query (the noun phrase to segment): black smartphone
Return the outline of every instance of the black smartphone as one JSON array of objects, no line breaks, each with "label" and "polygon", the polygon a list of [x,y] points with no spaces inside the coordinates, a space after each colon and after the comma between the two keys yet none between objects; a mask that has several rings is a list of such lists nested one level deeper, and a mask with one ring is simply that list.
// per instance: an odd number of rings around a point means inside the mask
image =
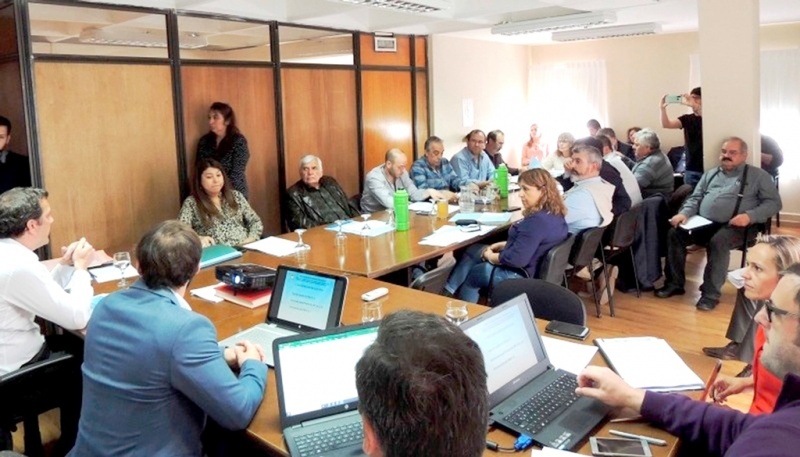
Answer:
[{"label": "black smartphone", "polygon": [[568,323],[560,321],[554,320],[548,323],[545,330],[548,333],[580,340],[585,340],[589,333],[588,327]]}]

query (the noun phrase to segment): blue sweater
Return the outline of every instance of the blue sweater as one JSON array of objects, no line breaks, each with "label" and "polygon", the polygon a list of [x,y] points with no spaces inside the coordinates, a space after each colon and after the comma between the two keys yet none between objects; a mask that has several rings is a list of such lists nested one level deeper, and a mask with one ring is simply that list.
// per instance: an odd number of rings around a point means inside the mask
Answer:
[{"label": "blue sweater", "polygon": [[503,265],[526,269],[530,277],[535,277],[541,260],[549,250],[568,237],[568,228],[564,217],[551,214],[544,211],[538,211],[513,224],[508,233],[508,241],[500,256],[500,263]]}]

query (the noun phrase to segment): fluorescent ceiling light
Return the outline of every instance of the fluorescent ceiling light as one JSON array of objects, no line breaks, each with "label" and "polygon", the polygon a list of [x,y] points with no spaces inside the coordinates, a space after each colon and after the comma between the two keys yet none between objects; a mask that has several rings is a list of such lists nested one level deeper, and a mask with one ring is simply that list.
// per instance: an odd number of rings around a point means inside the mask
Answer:
[{"label": "fluorescent ceiling light", "polygon": [[449,9],[452,4],[452,0],[328,0],[343,3],[371,6],[413,13],[429,13]]},{"label": "fluorescent ceiling light", "polygon": [[563,42],[620,37],[645,35],[649,35],[659,33],[661,29],[660,23],[642,23],[617,26],[558,32],[554,32],[551,37],[553,41]]},{"label": "fluorescent ceiling light", "polygon": [[616,17],[615,13],[608,11],[583,13],[523,21],[502,23],[491,28],[491,34],[512,35],[550,31],[575,28],[582,28],[606,24],[610,24],[616,22]]},{"label": "fluorescent ceiling light", "polygon": [[[167,48],[167,42],[166,32],[141,29],[104,29],[91,28],[82,31],[79,36],[79,41],[83,43],[91,44],[114,45],[144,47]],[[185,49],[197,49],[207,47],[208,43],[205,37],[190,33],[181,33],[179,37],[180,48]]]}]

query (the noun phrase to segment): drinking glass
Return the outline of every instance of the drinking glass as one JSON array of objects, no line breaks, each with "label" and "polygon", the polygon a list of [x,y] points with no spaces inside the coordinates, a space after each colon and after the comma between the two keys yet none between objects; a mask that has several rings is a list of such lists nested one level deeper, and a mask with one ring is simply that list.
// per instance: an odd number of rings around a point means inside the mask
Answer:
[{"label": "drinking glass", "polygon": [[362,303],[362,321],[363,323],[376,321],[382,319],[382,307],[380,302],[374,301]]},{"label": "drinking glass", "polygon": [[386,210],[388,214],[387,225],[391,227],[395,227],[394,209],[390,208]]},{"label": "drinking glass", "polygon": [[372,215],[368,213],[360,215],[364,221],[364,224],[362,228],[361,233],[362,236],[366,236],[368,231],[370,230],[369,226],[368,225],[368,220],[371,216]]},{"label": "drinking glass", "polygon": [[301,229],[296,229],[295,231],[298,235],[298,242],[295,247],[296,247],[296,250],[301,251],[307,251],[311,249],[311,247],[307,244],[303,242],[302,236],[306,231],[306,229],[305,229],[299,228]]},{"label": "drinking glass", "polygon": [[338,220],[334,222],[338,225],[338,229],[337,233],[335,237],[335,242],[337,246],[345,243],[347,237],[345,233],[342,231],[342,227],[345,222],[344,220]]},{"label": "drinking glass", "polygon": [[113,265],[120,270],[121,278],[117,285],[120,288],[124,288],[128,286],[128,282],[124,275],[126,269],[130,266],[131,262],[130,252],[118,252],[113,255]]},{"label": "drinking glass", "polygon": [[446,309],[445,316],[447,320],[457,325],[459,325],[468,320],[468,312],[467,303],[459,301],[448,301],[446,305]]}]

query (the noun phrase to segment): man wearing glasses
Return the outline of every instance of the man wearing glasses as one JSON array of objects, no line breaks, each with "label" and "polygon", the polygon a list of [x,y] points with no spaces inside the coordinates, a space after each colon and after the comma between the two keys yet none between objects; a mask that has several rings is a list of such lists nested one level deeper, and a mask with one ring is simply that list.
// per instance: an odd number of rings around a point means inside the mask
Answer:
[{"label": "man wearing glasses", "polygon": [[[701,287],[701,296],[696,305],[699,310],[708,311],[714,309],[719,301],[730,258],[730,250],[740,248],[746,235],[755,236],[755,230],[747,231],[748,225],[765,222],[781,209],[781,199],[769,174],[761,169],[745,164],[748,148],[746,143],[739,137],[730,137],[723,142],[720,154],[720,166],[704,173],[694,191],[686,200],[676,216],[669,220],[672,227],[667,236],[667,260],[665,266],[666,281],[664,287],[656,291],[655,295],[660,298],[684,294],[685,278],[686,246],[693,244],[706,245],[707,260]],[[680,227],[690,218],[696,215],[704,217],[713,223],[690,231]]]},{"label": "man wearing glasses", "polygon": [[575,390],[577,394],[598,399],[614,407],[627,407],[641,413],[644,419],[681,438],[692,449],[693,455],[723,455],[727,457],[754,456],[786,457],[795,456],[800,448],[800,264],[794,264],[787,269],[766,304],[754,318],[765,329],[766,341],[760,361],[769,371],[784,381],[774,412],[756,416],[698,401],[693,401],[689,397],[650,392],[632,388],[608,368],[589,366],[578,377],[580,387]]}]

